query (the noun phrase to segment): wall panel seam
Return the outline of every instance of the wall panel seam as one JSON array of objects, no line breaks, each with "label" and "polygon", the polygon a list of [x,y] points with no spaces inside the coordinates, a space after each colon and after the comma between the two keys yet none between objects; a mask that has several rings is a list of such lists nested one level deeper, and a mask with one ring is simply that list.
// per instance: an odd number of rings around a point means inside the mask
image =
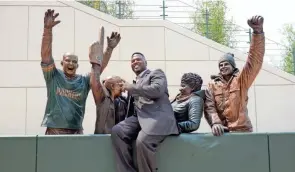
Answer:
[{"label": "wall panel seam", "polygon": [[268,154],[268,166],[269,172],[271,172],[271,166],[270,155],[271,157],[270,152],[270,147],[269,138],[269,134],[267,134],[267,140]]},{"label": "wall panel seam", "polygon": [[38,169],[38,135],[36,135],[36,147],[35,151],[36,149],[35,153],[36,151],[35,162],[35,172],[39,171],[38,170],[37,167]]}]

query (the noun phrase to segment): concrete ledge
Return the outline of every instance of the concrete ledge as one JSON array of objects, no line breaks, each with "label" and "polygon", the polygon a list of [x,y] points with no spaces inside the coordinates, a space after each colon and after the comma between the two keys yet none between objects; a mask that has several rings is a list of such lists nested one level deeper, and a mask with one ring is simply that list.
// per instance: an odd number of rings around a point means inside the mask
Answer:
[{"label": "concrete ledge", "polygon": [[36,158],[36,136],[25,136],[21,137],[19,136],[15,137],[11,136],[12,137],[8,137],[4,136],[6,137],[0,137],[0,171],[3,172],[35,172]]},{"label": "concrete ledge", "polygon": [[110,136],[106,135],[102,135],[92,136],[80,135],[82,136],[38,136],[38,155],[37,172],[99,172],[115,172],[115,166],[111,144]]},{"label": "concrete ledge", "polygon": [[[210,172],[247,172],[251,171],[256,172],[295,172],[295,167],[294,163],[295,157],[295,133],[257,134],[230,134],[220,137],[215,137],[210,134],[183,134],[179,136],[170,136],[160,145],[157,157],[159,172],[178,172],[187,171]],[[115,163],[111,144],[110,135],[90,135],[70,136],[38,136],[10,137],[0,137],[0,163],[0,172],[17,172],[21,171],[28,172],[50,172],[54,171],[71,172],[115,172]]]},{"label": "concrete ledge", "polygon": [[269,134],[269,146],[270,164],[271,172],[294,172],[295,170],[295,134],[293,133],[282,133],[280,134]]},{"label": "concrete ledge", "polygon": [[183,134],[177,137],[169,137],[161,146],[158,156],[159,168],[161,172],[176,172],[187,171],[210,172],[214,172],[218,171],[223,172],[247,172],[251,171],[262,172],[268,172],[268,156],[267,135],[263,134],[236,134],[226,135],[222,137],[214,137],[210,134]]}]

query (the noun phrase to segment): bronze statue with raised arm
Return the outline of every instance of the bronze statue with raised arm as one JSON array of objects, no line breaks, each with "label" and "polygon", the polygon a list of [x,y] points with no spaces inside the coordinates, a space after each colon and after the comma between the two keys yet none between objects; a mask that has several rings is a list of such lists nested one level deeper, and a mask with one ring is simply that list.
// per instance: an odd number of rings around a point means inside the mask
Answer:
[{"label": "bronze statue with raised arm", "polygon": [[[82,124],[84,117],[86,100],[90,89],[90,75],[80,75],[75,73],[78,67],[78,56],[72,53],[64,53],[61,63],[63,70],[57,69],[52,54],[52,37],[53,28],[61,22],[55,19],[60,15],[54,12],[54,10],[48,9],[45,14],[44,19],[44,29],[41,50],[41,65],[47,89],[47,102],[44,117],[42,122],[42,126],[47,128],[46,133],[47,135],[64,134],[83,134],[83,129]],[[115,45],[114,43],[113,46],[108,46],[105,54],[104,52],[101,73],[107,65]]]},{"label": "bronze statue with raised arm", "polygon": [[[100,40],[92,44],[89,49],[89,59],[92,66],[91,79],[91,86],[96,106],[96,115],[97,115],[94,134],[110,134],[112,127],[119,121],[116,121],[116,114],[114,101],[121,95],[122,91],[121,87],[119,84],[123,82],[121,78],[117,76],[113,76],[107,77],[101,84],[101,79],[100,74],[102,63],[103,54],[104,36],[104,27],[102,26],[100,34]],[[114,35],[112,41],[108,37],[108,46],[114,47],[118,44],[121,38],[120,35]]]},{"label": "bronze statue with raised arm", "polygon": [[263,29],[264,18],[260,16],[254,16],[248,20],[248,24],[253,30],[252,39],[248,56],[245,64],[241,71],[237,68],[234,58],[234,54],[230,53],[225,54],[219,59],[218,65],[220,72],[218,75],[213,75],[206,91],[205,112],[205,117],[212,129],[212,133],[216,136],[220,136],[225,132],[252,132],[253,130],[251,122],[249,117],[247,108],[248,98],[248,91],[262,67],[265,50],[265,39]]}]

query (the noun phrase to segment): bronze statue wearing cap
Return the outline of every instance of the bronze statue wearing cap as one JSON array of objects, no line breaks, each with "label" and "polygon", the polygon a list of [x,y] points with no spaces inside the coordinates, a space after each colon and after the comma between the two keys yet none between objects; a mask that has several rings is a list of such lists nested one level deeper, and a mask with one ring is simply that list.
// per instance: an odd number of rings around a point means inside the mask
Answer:
[{"label": "bronze statue wearing cap", "polygon": [[247,92],[258,74],[262,66],[265,49],[265,39],[263,29],[263,17],[259,16],[255,16],[248,20],[248,24],[253,30],[251,45],[246,63],[240,72],[236,67],[236,65],[233,54],[227,53],[221,57],[218,64],[220,72],[218,75],[211,76],[211,80],[206,91],[206,98],[204,111],[205,117],[212,129],[212,133],[216,136],[220,136],[225,132],[252,132],[253,130],[251,122],[248,114],[247,107],[248,97]]}]

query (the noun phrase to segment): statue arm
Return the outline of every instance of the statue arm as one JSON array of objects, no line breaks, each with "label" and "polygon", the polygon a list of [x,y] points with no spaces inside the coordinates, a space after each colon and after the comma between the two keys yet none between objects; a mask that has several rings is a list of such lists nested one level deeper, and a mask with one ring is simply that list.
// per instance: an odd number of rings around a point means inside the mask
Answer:
[{"label": "statue arm", "polygon": [[215,124],[222,124],[222,122],[219,117],[217,111],[215,103],[214,93],[213,92],[211,84],[209,83],[208,87],[205,92],[206,98],[204,108],[204,112],[205,118],[210,126],[212,127]]},{"label": "statue arm", "polygon": [[196,131],[199,127],[201,120],[203,112],[203,107],[204,103],[203,99],[197,96],[194,96],[190,98],[188,105],[188,119],[187,121],[179,122],[178,124],[182,131],[182,132],[186,133],[194,131]]},{"label": "statue arm", "polygon": [[265,40],[264,33],[258,34],[253,33],[252,38],[251,44],[248,56],[246,63],[243,68],[241,72],[240,77],[241,87],[244,88],[248,89],[251,86],[259,72],[261,68],[263,63],[263,59],[265,51]]},{"label": "statue arm", "polygon": [[128,90],[129,93],[133,95],[137,95],[151,99],[154,99],[159,98],[165,94],[165,88],[167,88],[167,82],[165,74],[161,69],[156,69],[158,70],[154,70],[150,77],[150,84],[148,85],[140,85],[132,84],[130,88]]},{"label": "statue arm", "polygon": [[56,69],[52,55],[52,28],[56,25],[60,23],[60,21],[55,21],[59,14],[58,13],[54,13],[54,10],[52,10],[48,9],[45,13],[44,20],[44,25],[42,41],[41,50],[41,65],[44,77],[47,83],[48,82],[53,78],[53,77],[56,71]]},{"label": "statue arm", "polygon": [[108,64],[112,54],[113,50],[113,48],[107,47],[105,51],[103,56],[102,65],[100,71],[101,69],[100,73],[102,73]]},{"label": "statue arm", "polygon": [[92,92],[94,99],[96,105],[99,105],[104,98],[105,97],[104,95],[103,86],[100,80],[100,74],[101,76],[100,70],[101,72],[101,66],[97,64],[92,64],[91,74],[90,79],[90,83]]}]

